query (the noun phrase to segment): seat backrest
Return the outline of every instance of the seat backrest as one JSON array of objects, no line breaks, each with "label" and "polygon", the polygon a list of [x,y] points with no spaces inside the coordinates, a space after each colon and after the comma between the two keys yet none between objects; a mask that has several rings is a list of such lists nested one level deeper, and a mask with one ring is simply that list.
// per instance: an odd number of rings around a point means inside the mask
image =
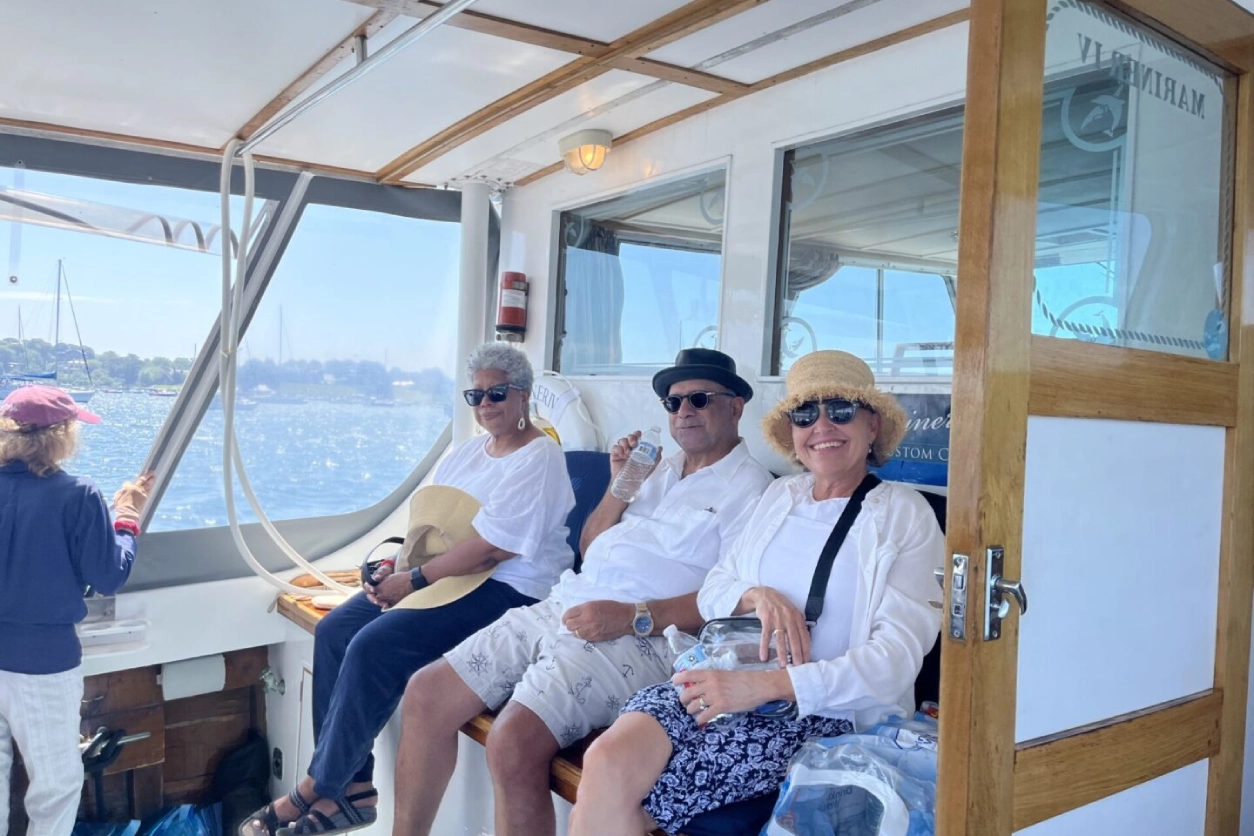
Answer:
[{"label": "seat backrest", "polygon": [[[940,676],[940,661],[941,643],[938,636],[937,640],[931,651],[925,657],[919,674],[916,679],[914,688],[915,706],[925,701],[939,702]],[[921,490],[919,491],[931,506],[943,535],[946,530],[947,498],[942,495]],[[942,590],[937,586],[937,598],[943,598]]]},{"label": "seat backrest", "polygon": [[566,451],[564,455],[575,498],[575,506],[568,516],[566,523],[569,530],[568,541],[575,555],[574,570],[580,571],[582,560],[579,545],[582,529],[588,517],[602,499],[609,485],[609,453],[593,451]]}]

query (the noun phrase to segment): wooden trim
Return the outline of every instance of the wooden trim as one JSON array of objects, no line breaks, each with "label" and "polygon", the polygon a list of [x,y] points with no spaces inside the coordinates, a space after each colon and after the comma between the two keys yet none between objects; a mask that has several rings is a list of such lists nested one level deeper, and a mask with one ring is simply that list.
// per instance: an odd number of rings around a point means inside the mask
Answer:
[{"label": "wooden trim", "polygon": [[[956,327],[948,517],[946,552],[969,555],[968,589],[982,590],[988,570],[985,548],[993,543],[1005,546],[1005,576],[1020,578],[1025,457],[1029,386],[1031,279],[1034,260],[1047,0],[972,0],[971,9],[961,183]],[[945,631],[940,703],[945,706],[940,737],[937,832],[952,836],[1008,836],[1012,829],[1018,626],[1017,615],[1003,621],[1000,641],[982,641],[985,614],[980,606],[967,607],[965,641],[956,641]]]},{"label": "wooden trim", "polygon": [[278,613],[287,618],[312,635],[325,613],[313,607],[310,603],[308,598],[298,598],[288,593],[281,593],[276,600],[276,608]]},{"label": "wooden trim", "polygon": [[935,31],[970,20],[970,8],[964,8],[900,30],[815,60],[757,82],[752,85],[755,92],[797,79],[834,65],[883,49],[890,47]]},{"label": "wooden trim", "polygon": [[738,96],[744,95],[752,91],[751,85],[697,70],[668,64],[645,58],[618,59],[611,64],[613,68],[725,95]]},{"label": "wooden trim", "polygon": [[1031,342],[1030,415],[1115,419],[1215,426],[1233,426],[1237,419],[1238,368],[1236,364],[1140,350],[1088,344],[1079,341],[1033,336]]},{"label": "wooden trim", "polygon": [[396,182],[453,149],[525,112],[609,71],[617,59],[638,57],[652,50],[760,4],[767,0],[693,0],[683,7],[644,26],[613,42],[603,54],[594,58],[580,58],[518,89],[443,130],[402,154],[375,173],[375,178],[385,182]]},{"label": "wooden trim", "polygon": [[[610,44],[599,41],[472,11],[462,11],[444,25],[516,42],[593,58],[601,58],[613,48]],[[747,89],[748,85],[728,79],[683,67],[639,58],[624,57],[611,61],[612,68],[722,93]],[[388,9],[420,19],[440,8],[443,4],[422,0],[349,0],[360,5],[378,9]]]},{"label": "wooden trim", "polygon": [[1017,745],[1014,760],[1014,827],[1016,831],[1154,779],[1219,753],[1221,743],[1220,722],[1225,700],[1221,691],[1209,691]]},{"label": "wooden trim", "polygon": [[[716,98],[691,106],[635,129],[613,140],[616,148],[667,127],[749,95],[862,56],[965,21],[969,18],[969,9],[963,9],[903,29],[816,60],[749,85],[742,91],[730,91]],[[563,164],[558,162],[520,178],[515,185],[522,187],[562,170]]]},{"label": "wooden trim", "polygon": [[369,39],[401,15],[399,11],[382,9],[375,13],[294,80],[244,124],[234,135],[241,140],[247,140],[273,117],[354,52],[356,38],[363,35]]},{"label": "wooden trim", "polygon": [[1254,15],[1229,0],[1107,0],[1112,7],[1118,9],[1160,31],[1168,37],[1185,43],[1200,52],[1207,53],[1241,72],[1254,71]]},{"label": "wooden trim", "polygon": [[1254,76],[1246,74],[1237,83],[1232,290],[1230,354],[1238,362],[1236,425],[1227,432],[1224,483],[1223,526],[1220,547],[1220,569],[1214,686],[1225,694],[1221,750],[1210,762],[1206,823],[1206,836],[1226,836],[1237,833],[1240,823],[1251,635],[1251,602],[1254,598],[1254,516],[1249,512],[1254,499],[1254,179]]}]

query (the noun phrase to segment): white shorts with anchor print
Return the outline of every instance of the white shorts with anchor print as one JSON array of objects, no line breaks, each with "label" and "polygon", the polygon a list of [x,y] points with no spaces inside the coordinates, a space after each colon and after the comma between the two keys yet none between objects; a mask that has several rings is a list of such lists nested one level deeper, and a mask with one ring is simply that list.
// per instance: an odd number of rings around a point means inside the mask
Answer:
[{"label": "white shorts with anchor print", "polygon": [[660,637],[640,638],[629,636],[593,644],[568,634],[559,634],[561,610],[551,598],[531,606],[511,609],[497,621],[466,639],[444,656],[453,668],[490,709],[496,710],[511,698],[527,707],[540,717],[563,748],[587,735],[590,731],[610,726],[629,697],[642,688],[670,679],[673,659],[665,640]]}]

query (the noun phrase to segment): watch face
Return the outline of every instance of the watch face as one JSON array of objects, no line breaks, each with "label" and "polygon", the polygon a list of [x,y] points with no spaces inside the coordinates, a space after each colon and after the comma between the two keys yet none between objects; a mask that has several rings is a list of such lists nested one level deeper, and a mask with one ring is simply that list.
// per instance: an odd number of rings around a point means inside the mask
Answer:
[{"label": "watch face", "polygon": [[633,624],[633,628],[635,633],[640,636],[647,635],[652,632],[653,624],[651,616],[641,614],[637,616]]}]

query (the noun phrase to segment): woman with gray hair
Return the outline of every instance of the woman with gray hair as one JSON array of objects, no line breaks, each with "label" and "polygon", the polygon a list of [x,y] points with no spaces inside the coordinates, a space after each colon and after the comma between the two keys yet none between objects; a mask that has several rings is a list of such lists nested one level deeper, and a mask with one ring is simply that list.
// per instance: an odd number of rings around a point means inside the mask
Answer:
[{"label": "woman with gray hair", "polygon": [[[534,372],[523,352],[502,343],[489,343],[473,351],[465,367],[471,385],[461,393],[484,432],[458,445],[438,465],[432,482],[457,502],[471,501],[471,536],[408,571],[395,572],[395,560],[382,563],[362,592],[335,608],[318,625],[315,638],[313,720],[316,746],[308,774],[289,794],[251,815],[240,827],[241,836],[338,833],[367,826],[376,819],[377,792],[372,781],[374,740],[395,710],[411,675],[514,607],[533,604],[546,597],[559,575],[574,563],[565,521],[575,502],[561,447],[531,423],[528,409]],[[420,608],[394,607],[408,596],[421,590],[432,599]]]}]

